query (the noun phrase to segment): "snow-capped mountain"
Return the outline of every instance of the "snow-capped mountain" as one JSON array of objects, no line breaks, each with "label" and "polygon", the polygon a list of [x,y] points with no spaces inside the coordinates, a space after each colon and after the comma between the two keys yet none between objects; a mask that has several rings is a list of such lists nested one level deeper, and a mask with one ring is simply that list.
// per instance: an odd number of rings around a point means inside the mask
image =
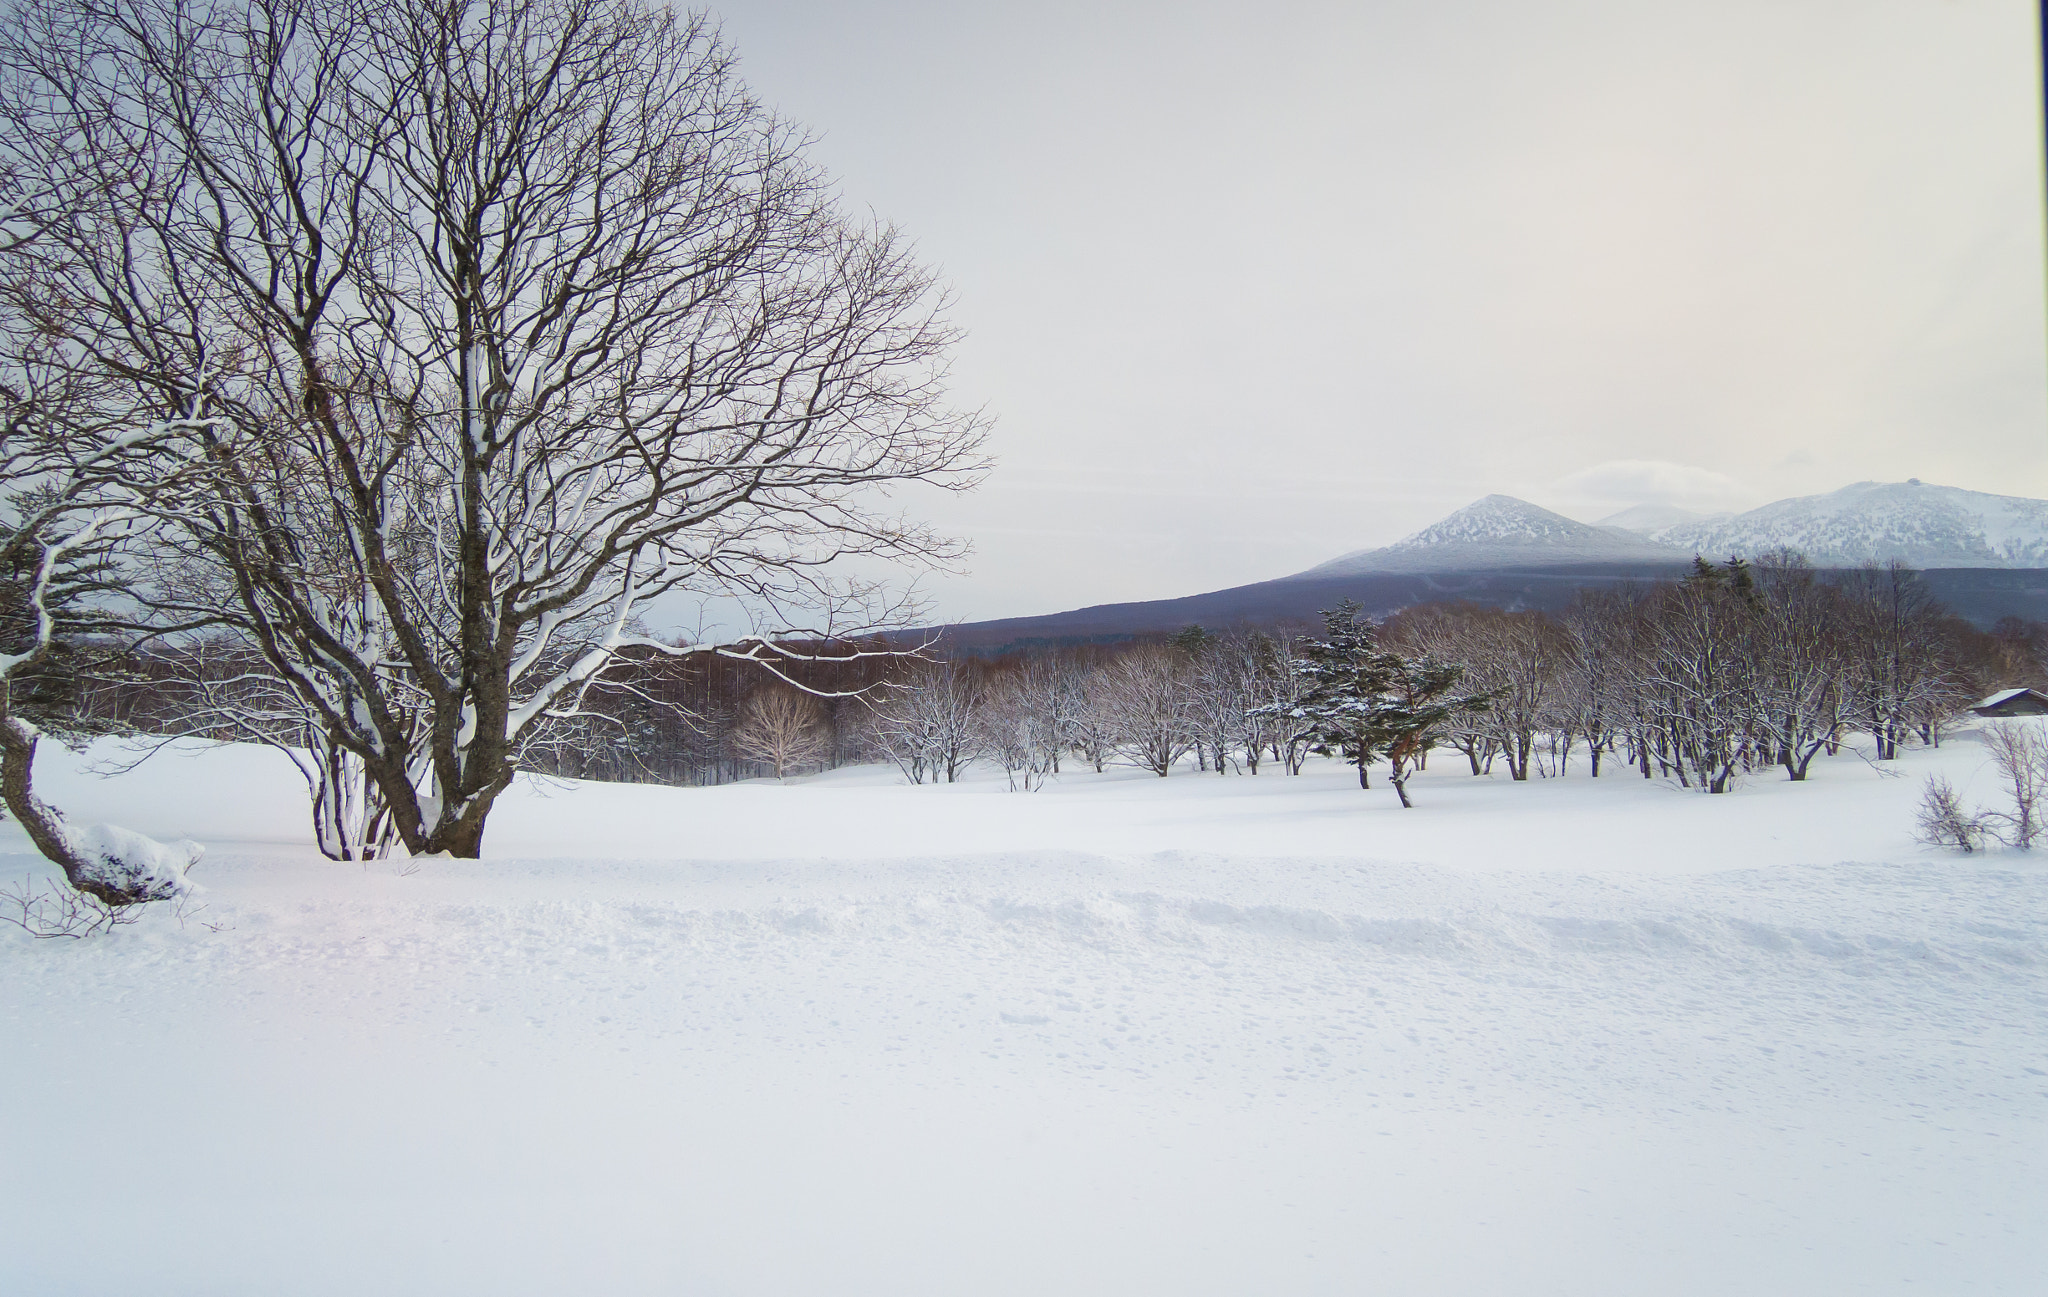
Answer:
[{"label": "snow-capped mountain", "polygon": [[1749,556],[1779,548],[1797,549],[1818,567],[1848,566],[1897,558],[1918,567],[2048,568],[2048,501],[1992,494],[1923,483],[1916,479],[1901,483],[1861,482],[1827,494],[1783,500],[1740,514],[1639,529],[1646,539],[1693,553]]},{"label": "snow-capped mountain", "polygon": [[1721,519],[1733,516],[1727,512],[1704,514],[1672,505],[1655,503],[1636,505],[1598,520],[1597,526],[1620,529],[1645,536],[1682,524]]},{"label": "snow-capped mountain", "polygon": [[1564,564],[1685,562],[1692,554],[1621,529],[1587,525],[1510,496],[1492,494],[1391,545],[1347,554],[1296,575],[1303,577],[1325,577],[1372,573],[1404,573],[1493,569]]},{"label": "snow-capped mountain", "polygon": [[1640,505],[1587,525],[1508,495],[1490,495],[1387,547],[1355,551],[1295,575],[1310,577],[1496,570],[1557,565],[1686,563],[1695,555],[1752,557],[1776,549],[1796,549],[1817,567],[1842,567],[1897,558],[1919,568],[2048,568],[2048,500],[2004,496],[1914,481],[1898,483],[1862,482],[1828,494],[1782,500],[1741,514],[1700,515],[1663,505]]}]

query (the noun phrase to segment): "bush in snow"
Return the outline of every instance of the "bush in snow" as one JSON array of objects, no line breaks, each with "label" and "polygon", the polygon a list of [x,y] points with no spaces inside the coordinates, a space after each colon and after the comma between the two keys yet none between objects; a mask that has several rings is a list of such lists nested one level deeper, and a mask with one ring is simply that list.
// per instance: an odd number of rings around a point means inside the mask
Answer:
[{"label": "bush in snow", "polygon": [[84,938],[135,922],[149,905],[163,901],[184,901],[197,887],[186,878],[186,871],[201,858],[203,847],[187,840],[167,845],[113,825],[96,825],[77,831],[59,824],[76,869],[68,868],[64,886],[42,887],[30,879],[0,891],[0,918],[39,938]]},{"label": "bush in snow", "polygon": [[2048,829],[2048,823],[2043,822],[2040,804],[2044,788],[2048,786],[2048,732],[2035,724],[1994,722],[1984,728],[1982,741],[1999,772],[2003,789],[2012,797],[2012,811],[1995,814],[1995,819],[2006,827],[2000,835],[2009,846],[2028,850]]},{"label": "bush in snow", "polygon": [[1981,846],[1987,833],[1987,814],[1964,806],[1947,779],[1940,776],[1930,776],[1926,784],[1917,817],[1917,839],[1929,845],[1959,848],[1965,853],[1972,853]]}]

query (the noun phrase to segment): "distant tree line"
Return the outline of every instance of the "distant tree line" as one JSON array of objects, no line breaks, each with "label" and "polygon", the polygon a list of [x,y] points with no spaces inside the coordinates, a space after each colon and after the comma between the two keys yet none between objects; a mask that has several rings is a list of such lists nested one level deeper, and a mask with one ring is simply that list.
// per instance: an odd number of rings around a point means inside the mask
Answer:
[{"label": "distant tree line", "polygon": [[[1620,772],[1723,793],[1742,775],[1774,770],[1803,781],[1815,757],[1862,732],[1881,761],[1909,743],[1934,744],[1967,704],[2001,686],[2048,683],[2048,626],[2009,618],[1988,634],[1949,613],[1902,564],[1820,575],[1792,554],[1699,563],[1683,581],[1583,591],[1557,614],[1451,602],[1413,606],[1375,624],[1350,606],[1329,611],[1322,627],[1202,629],[1111,644],[1047,645],[991,658],[901,655],[880,644],[796,643],[773,675],[749,660],[630,651],[572,715],[536,730],[519,752],[520,767],[544,775],[691,786],[811,772],[859,762],[893,763],[911,783],[952,782],[978,762],[1003,770],[1011,788],[1033,790],[1067,766],[1217,774],[1299,773],[1311,753],[1353,763],[1364,787],[1378,770],[1406,805],[1412,773],[1448,753],[1474,776],[1503,772],[1512,780]],[[268,743],[289,754],[307,778],[321,847],[341,859],[376,852],[390,837],[377,808],[338,805],[341,792],[364,787],[326,772],[318,728],[259,658],[221,643],[139,655],[78,694],[78,727]]]},{"label": "distant tree line", "polygon": [[[690,786],[812,770],[866,759],[862,718],[870,695],[903,667],[901,650],[876,643],[791,642],[780,644],[772,673],[756,658],[703,653],[682,656],[629,648],[575,709],[527,732],[516,757],[521,770],[549,776]],[[395,840],[388,812],[374,786],[349,775],[346,752],[330,741],[319,719],[261,658],[234,640],[223,636],[111,658],[100,654],[98,670],[62,680],[68,733],[121,732],[269,745],[291,760],[308,784],[317,845],[334,859],[375,859]]]},{"label": "distant tree line", "polygon": [[1445,740],[1465,753],[1476,773],[1498,758],[1513,779],[1563,773],[1581,750],[1595,776],[1604,756],[1714,792],[1724,791],[1736,773],[1774,765],[1802,781],[1815,754],[1833,750],[1851,730],[1870,734],[1879,759],[1890,759],[1908,739],[1938,744],[1942,726],[1995,682],[2040,672],[2027,653],[1974,629],[1933,600],[1915,574],[1898,563],[1821,578],[1793,554],[1717,565],[1700,560],[1686,580],[1661,586],[1583,592],[1557,617],[1446,604],[1409,610],[1392,620],[1388,637],[1463,664],[1492,705],[1448,731]]}]

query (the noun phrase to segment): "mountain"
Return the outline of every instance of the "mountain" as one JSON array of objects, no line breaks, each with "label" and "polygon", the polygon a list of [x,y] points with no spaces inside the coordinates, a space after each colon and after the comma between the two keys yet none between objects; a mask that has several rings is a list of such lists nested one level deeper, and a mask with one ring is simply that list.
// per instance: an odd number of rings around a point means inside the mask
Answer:
[{"label": "mountain", "polygon": [[1584,524],[1508,495],[1490,495],[1391,545],[1348,553],[1289,578],[1295,580],[1384,573],[1462,572],[1577,564],[1640,564],[1683,563],[1691,558],[1691,550],[1680,550],[1620,528]]},{"label": "mountain", "polygon": [[1600,519],[1596,525],[1608,528],[1615,528],[1645,536],[1682,524],[1722,519],[1731,516],[1728,512],[1705,514],[1667,504],[1640,504]]},{"label": "mountain", "polygon": [[1861,482],[1827,494],[1782,500],[1742,514],[1680,522],[1650,531],[1647,538],[1690,554],[1751,556],[1777,548],[1796,549],[1817,567],[1839,567],[1898,558],[1918,568],[2048,568],[2048,501],[1931,485],[1915,479],[1900,483]]},{"label": "mountain", "polygon": [[1239,624],[1316,626],[1320,611],[1350,599],[1377,617],[1420,603],[1458,599],[1511,609],[1564,608],[1579,589],[1677,580],[1696,554],[1752,556],[1779,547],[1799,548],[1819,568],[1841,568],[1895,556],[1925,570],[1928,590],[1959,614],[1985,629],[2007,614],[2048,622],[2048,502],[1910,482],[1857,484],[1831,494],[1785,500],[1738,515],[1675,518],[1666,506],[1640,506],[1589,526],[1509,496],[1489,496],[1390,546],[1350,553],[1293,576],[1202,594],[945,627],[943,636],[954,651],[976,653],[1105,641],[1167,633],[1195,622],[1215,629]]}]

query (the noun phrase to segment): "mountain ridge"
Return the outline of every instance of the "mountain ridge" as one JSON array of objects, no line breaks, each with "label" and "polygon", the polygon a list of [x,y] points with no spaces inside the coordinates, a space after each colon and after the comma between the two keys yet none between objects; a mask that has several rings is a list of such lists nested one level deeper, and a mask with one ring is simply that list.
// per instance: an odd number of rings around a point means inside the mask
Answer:
[{"label": "mountain ridge", "polygon": [[1378,548],[1350,552],[1284,579],[1297,580],[1372,574],[1398,574],[1453,570],[1496,569],[1565,564],[1635,563],[1684,561],[1691,556],[1626,530],[1583,523],[1509,495],[1495,494],[1480,499],[1393,544]]},{"label": "mountain ridge", "polygon": [[1700,515],[1662,505],[1638,505],[1589,524],[1501,493],[1483,497],[1391,545],[1349,552],[1281,580],[1360,575],[1508,569],[1591,563],[1668,563],[1792,549],[1817,567],[1851,567],[1896,559],[1918,568],[2048,568],[2048,500],[1971,491],[1910,480],[1901,483],[1859,482],[1829,493],[1783,499],[1746,512]]},{"label": "mountain ridge", "polygon": [[[1858,483],[1823,496],[1796,497],[1742,513],[1671,521],[1661,506],[1611,515],[1598,524],[1583,523],[1508,496],[1487,496],[1390,546],[1352,552],[1292,576],[1192,595],[937,627],[952,652],[993,653],[1017,648],[1100,642],[1171,632],[1187,625],[1315,625],[1321,611],[1351,599],[1375,617],[1421,603],[1460,599],[1510,609],[1562,609],[1580,589],[1677,581],[1699,553],[1719,561],[1733,554],[1750,557],[1785,546],[1802,549],[1819,570],[1854,568],[1886,552],[1922,568],[1929,592],[1982,629],[2008,614],[2048,622],[2048,501],[1929,486],[1916,480],[1903,483]],[[1619,546],[1633,546],[1625,558],[1581,559],[1583,553],[1615,554]],[[1663,523],[1649,535],[1619,524],[1624,521]],[[1399,570],[1372,568],[1391,554]]]},{"label": "mountain ridge", "polygon": [[1776,549],[1795,549],[1817,566],[1847,566],[1898,559],[1916,567],[2048,568],[2048,500],[1973,491],[1910,480],[1901,483],[1861,482],[1824,494],[1783,499],[1740,514],[1679,523],[1649,531],[1645,539],[1699,553],[1752,555]]}]

